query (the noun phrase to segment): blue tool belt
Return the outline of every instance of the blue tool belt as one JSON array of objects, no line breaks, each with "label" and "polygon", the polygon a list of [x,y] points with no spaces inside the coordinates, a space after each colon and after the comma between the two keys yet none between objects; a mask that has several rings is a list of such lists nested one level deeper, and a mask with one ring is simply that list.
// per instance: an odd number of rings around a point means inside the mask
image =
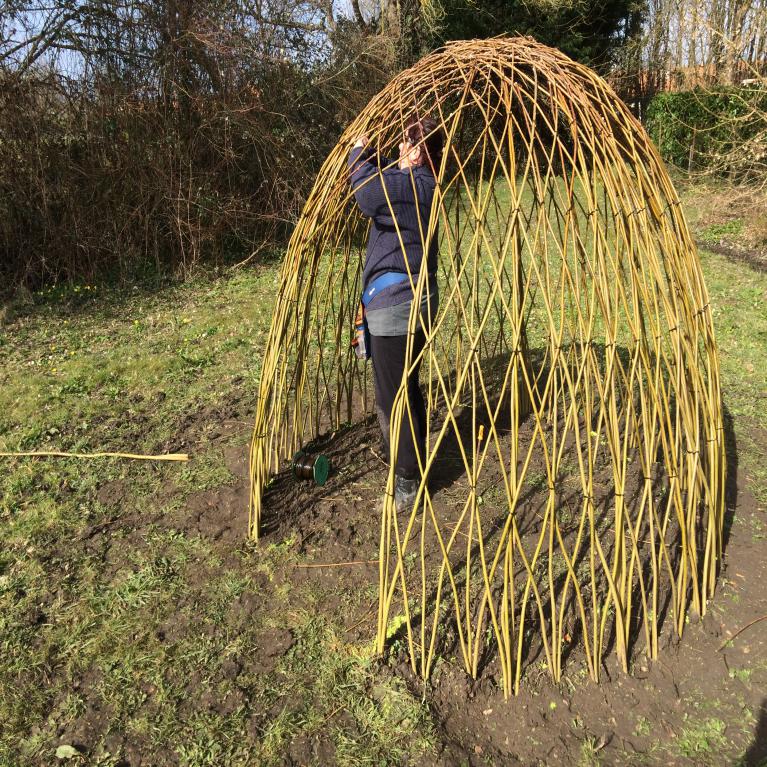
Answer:
[{"label": "blue tool belt", "polygon": [[[371,356],[371,349],[370,334],[367,321],[366,310],[367,306],[374,296],[384,289],[393,285],[399,284],[409,279],[409,275],[402,272],[385,272],[374,279],[370,284],[363,292],[361,298],[365,345],[366,357],[368,360]],[[429,278],[430,282],[434,279],[434,275],[430,274]]]},{"label": "blue tool belt", "polygon": [[366,359],[371,359],[371,342],[366,313],[366,307],[373,297],[382,290],[393,285],[401,283],[409,279],[407,273],[397,272],[385,272],[373,280],[370,284],[363,292],[361,297],[364,334],[365,354]]},{"label": "blue tool belt", "polygon": [[376,294],[382,290],[393,285],[401,283],[409,279],[408,274],[400,272],[385,272],[374,279],[362,293],[362,304],[366,307]]}]

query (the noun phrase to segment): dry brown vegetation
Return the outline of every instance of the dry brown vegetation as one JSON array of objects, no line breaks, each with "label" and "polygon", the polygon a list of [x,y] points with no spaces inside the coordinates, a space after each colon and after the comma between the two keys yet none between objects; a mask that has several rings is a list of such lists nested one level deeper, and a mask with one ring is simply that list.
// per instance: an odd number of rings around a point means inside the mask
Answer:
[{"label": "dry brown vegetation", "polygon": [[258,2],[150,2],[118,4],[95,1],[87,3],[60,3],[57,10],[35,11],[33,5],[5,3],[0,30],[0,208],[0,284],[37,286],[74,279],[134,278],[144,273],[187,276],[202,263],[217,265],[239,262],[283,242],[299,211],[317,167],[343,125],[387,79],[394,63],[392,49],[382,38],[365,36],[350,22],[342,24],[323,12],[321,3],[271,3],[267,14]]}]

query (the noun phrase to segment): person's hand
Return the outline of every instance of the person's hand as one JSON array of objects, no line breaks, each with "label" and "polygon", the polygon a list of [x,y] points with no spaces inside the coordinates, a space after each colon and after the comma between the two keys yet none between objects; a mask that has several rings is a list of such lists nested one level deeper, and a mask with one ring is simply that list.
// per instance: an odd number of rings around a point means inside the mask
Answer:
[{"label": "person's hand", "polygon": [[354,143],[353,148],[363,148],[367,146],[369,142],[367,135],[363,135],[358,137]]}]

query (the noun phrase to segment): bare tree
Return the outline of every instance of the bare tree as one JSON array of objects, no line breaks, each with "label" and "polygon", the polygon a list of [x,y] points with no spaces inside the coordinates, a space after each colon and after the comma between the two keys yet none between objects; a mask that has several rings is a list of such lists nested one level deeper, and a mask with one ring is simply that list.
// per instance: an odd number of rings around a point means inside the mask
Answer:
[{"label": "bare tree", "polygon": [[154,263],[154,271],[186,274],[202,262],[217,263],[240,259],[283,241],[301,206],[310,179],[353,110],[359,109],[390,75],[390,57],[380,34],[364,34],[328,0],[63,0],[0,0],[0,252],[0,283],[5,285],[117,273],[127,275]]}]

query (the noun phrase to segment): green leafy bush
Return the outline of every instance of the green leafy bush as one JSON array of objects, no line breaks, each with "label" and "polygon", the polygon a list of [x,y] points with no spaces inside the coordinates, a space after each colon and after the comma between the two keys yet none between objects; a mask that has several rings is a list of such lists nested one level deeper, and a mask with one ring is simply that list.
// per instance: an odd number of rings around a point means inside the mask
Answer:
[{"label": "green leafy bush", "polygon": [[755,167],[763,169],[767,158],[767,88],[759,84],[744,86],[719,87],[710,90],[698,89],[673,93],[662,93],[655,96],[648,106],[646,122],[647,129],[665,161],[690,170],[710,170],[737,176],[749,175]]}]

